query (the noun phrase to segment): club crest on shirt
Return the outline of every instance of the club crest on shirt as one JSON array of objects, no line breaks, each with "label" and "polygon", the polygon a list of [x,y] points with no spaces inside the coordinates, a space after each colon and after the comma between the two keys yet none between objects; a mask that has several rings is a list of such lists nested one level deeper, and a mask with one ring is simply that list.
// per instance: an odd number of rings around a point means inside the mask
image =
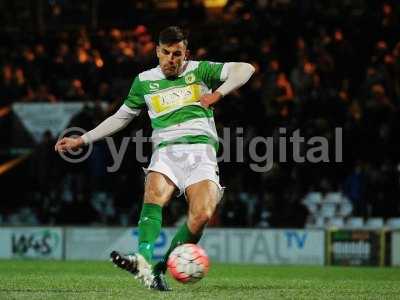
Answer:
[{"label": "club crest on shirt", "polygon": [[194,73],[190,73],[188,74],[184,77],[186,85],[187,84],[191,84],[195,82],[196,78],[195,74]]}]

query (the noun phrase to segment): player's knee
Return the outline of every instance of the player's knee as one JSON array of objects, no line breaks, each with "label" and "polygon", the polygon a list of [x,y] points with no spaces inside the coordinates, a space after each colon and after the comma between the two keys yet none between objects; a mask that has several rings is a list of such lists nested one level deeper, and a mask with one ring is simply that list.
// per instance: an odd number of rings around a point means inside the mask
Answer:
[{"label": "player's knee", "polygon": [[148,203],[161,205],[161,206],[168,200],[164,193],[161,190],[157,189],[147,189],[149,190],[145,191],[144,198],[144,203]]},{"label": "player's knee", "polygon": [[192,224],[194,228],[199,229],[203,228],[210,220],[213,214],[213,210],[209,209],[201,211],[192,214],[189,216],[189,220]]}]

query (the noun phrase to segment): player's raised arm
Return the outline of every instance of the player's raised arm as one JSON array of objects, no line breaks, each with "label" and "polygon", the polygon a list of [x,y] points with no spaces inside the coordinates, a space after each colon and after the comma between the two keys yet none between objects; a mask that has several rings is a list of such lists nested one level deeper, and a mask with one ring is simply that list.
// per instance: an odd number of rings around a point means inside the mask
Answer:
[{"label": "player's raised arm", "polygon": [[255,71],[255,68],[251,64],[242,62],[231,62],[224,65],[226,74],[223,79],[224,83],[217,88],[212,94],[203,95],[200,101],[203,106],[207,107],[219,101],[223,97],[233,91],[239,88],[247,82]]},{"label": "player's raised arm", "polygon": [[92,130],[79,137],[73,138],[65,137],[61,139],[56,143],[55,147],[55,151],[64,152],[71,149],[76,149],[93,142],[97,141],[113,134],[121,130],[127,126],[132,120],[135,117],[140,113],[140,109],[133,109],[129,107],[125,104],[123,104],[118,111],[106,119],[96,127]]}]

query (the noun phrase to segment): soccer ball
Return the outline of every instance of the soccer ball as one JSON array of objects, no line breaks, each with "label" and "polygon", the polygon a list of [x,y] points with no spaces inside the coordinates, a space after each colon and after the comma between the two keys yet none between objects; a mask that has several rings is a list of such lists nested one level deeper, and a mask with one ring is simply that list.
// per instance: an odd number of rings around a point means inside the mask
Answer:
[{"label": "soccer ball", "polygon": [[206,253],[200,246],[193,244],[182,244],[173,250],[169,256],[167,263],[168,269],[171,275],[178,281],[182,283],[194,283],[198,281],[204,277],[208,271],[209,267],[209,261],[208,257]]}]

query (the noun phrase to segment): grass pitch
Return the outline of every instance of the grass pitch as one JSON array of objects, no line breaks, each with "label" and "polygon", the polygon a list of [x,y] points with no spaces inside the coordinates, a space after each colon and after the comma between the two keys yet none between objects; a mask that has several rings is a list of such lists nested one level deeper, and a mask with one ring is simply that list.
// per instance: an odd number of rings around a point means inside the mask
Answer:
[{"label": "grass pitch", "polygon": [[210,273],[201,281],[193,285],[183,285],[168,278],[174,291],[166,293],[147,290],[140,286],[128,272],[113,267],[111,263],[101,262],[76,262],[28,261],[0,261],[0,299],[138,299],[142,300],[153,299],[299,299],[400,299],[400,268],[303,267],[281,266],[260,266],[216,264],[211,266]]}]

